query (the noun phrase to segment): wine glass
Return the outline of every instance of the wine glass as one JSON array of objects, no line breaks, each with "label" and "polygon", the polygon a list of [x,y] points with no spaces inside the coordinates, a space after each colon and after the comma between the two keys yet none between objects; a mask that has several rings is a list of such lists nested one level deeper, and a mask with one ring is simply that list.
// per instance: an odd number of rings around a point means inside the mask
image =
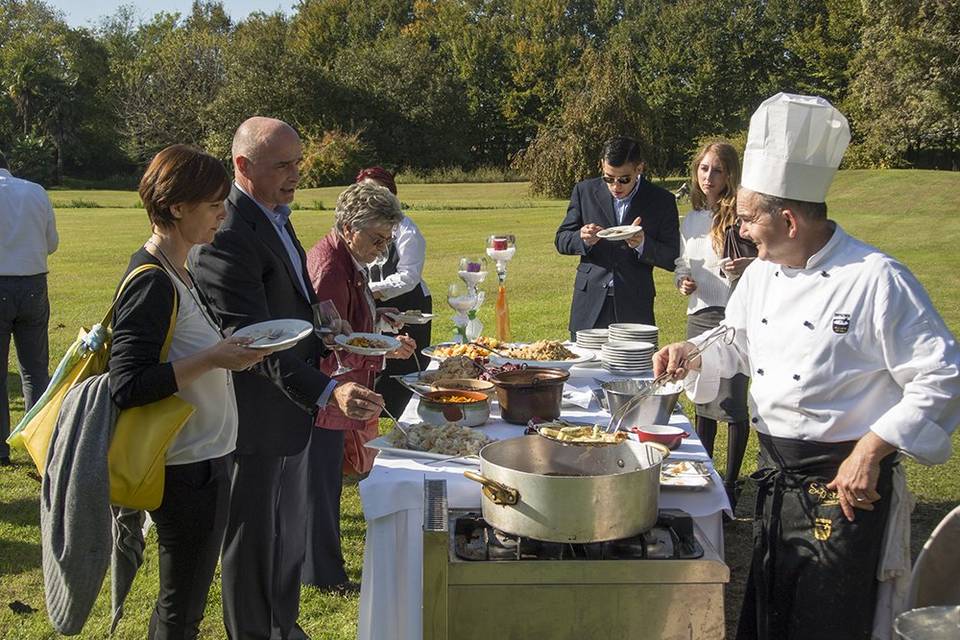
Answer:
[{"label": "wine glass", "polygon": [[450,307],[460,314],[465,316],[477,303],[477,295],[465,282],[457,281],[448,286],[447,300]]},{"label": "wine glass", "polygon": [[315,325],[315,334],[322,339],[326,346],[332,350],[338,365],[337,369],[331,373],[332,378],[354,370],[352,368],[344,365],[341,360],[339,353],[341,347],[332,341],[332,336],[340,331],[343,323],[334,303],[330,300],[320,301],[314,305]]}]

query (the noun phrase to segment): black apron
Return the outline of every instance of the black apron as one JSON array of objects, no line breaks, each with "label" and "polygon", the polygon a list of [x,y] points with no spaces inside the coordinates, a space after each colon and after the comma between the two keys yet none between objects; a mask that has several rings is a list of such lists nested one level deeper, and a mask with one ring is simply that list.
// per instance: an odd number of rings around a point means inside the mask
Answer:
[{"label": "black apron", "polygon": [[883,460],[876,490],[881,496],[873,511],[855,510],[855,522],[849,522],[842,512],[835,492],[826,489],[842,462],[853,450],[856,442],[824,443],[781,438],[758,433],[761,447],[758,469],[751,477],[756,481],[758,490],[754,523],[754,552],[737,633],[737,640],[781,640],[798,639],[836,640],[871,639],[878,583],[876,577],[892,492],[892,473],[898,457],[893,453]]},{"label": "black apron", "polygon": [[[412,393],[389,376],[396,375],[404,375],[418,370],[416,357],[419,361],[421,370],[429,364],[430,359],[422,354],[421,350],[431,345],[431,322],[421,325],[406,325],[400,330],[412,338],[417,343],[417,350],[414,356],[405,360],[387,359],[385,368],[377,379],[376,391],[384,397],[387,410],[394,415],[400,415],[411,397]],[[375,303],[378,308],[395,307],[400,311],[419,310],[424,313],[432,313],[432,298],[424,294],[422,285],[418,283],[411,291],[387,300],[379,300]],[[369,269],[371,282],[378,282],[397,272],[399,257],[395,244],[391,244],[387,260],[383,266],[372,265]]]}]

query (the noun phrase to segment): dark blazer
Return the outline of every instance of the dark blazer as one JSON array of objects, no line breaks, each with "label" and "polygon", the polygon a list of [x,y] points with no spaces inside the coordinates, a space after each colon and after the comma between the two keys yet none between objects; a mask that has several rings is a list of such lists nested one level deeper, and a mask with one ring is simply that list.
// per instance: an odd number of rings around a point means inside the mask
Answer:
[{"label": "dark blazer", "polygon": [[642,322],[651,320],[655,290],[652,273],[654,265],[672,272],[680,252],[679,220],[675,197],[669,191],[653,185],[641,176],[639,187],[623,220],[623,224],[630,224],[638,216],[646,234],[642,254],[631,248],[625,242],[602,240],[588,248],[579,237],[580,227],[591,223],[607,228],[618,225],[613,206],[613,198],[601,177],[582,181],[574,187],[566,217],[556,232],[555,245],[561,254],[581,256],[575,279],[569,326],[571,332],[594,327],[604,303],[608,285],[612,276],[617,320],[623,322]]},{"label": "dark blazer", "polygon": [[[301,256],[303,281],[307,284],[306,294],[298,281],[294,268],[274,226],[257,204],[234,186],[226,201],[227,216],[211,244],[195,247],[190,254],[189,265],[198,287],[224,330],[235,329],[271,319],[298,319],[314,322],[313,305],[316,301],[306,269],[306,257],[290,223],[285,226]],[[239,419],[237,453],[285,456],[295,455],[306,447],[317,409],[316,402],[331,380],[316,367],[322,343],[311,333],[292,348],[271,354],[251,371],[234,373]]]}]

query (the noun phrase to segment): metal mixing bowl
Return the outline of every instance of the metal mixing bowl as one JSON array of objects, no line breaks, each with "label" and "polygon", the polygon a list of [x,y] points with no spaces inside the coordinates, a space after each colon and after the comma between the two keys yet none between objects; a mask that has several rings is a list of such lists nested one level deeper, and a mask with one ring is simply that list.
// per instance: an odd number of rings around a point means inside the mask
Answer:
[{"label": "metal mixing bowl", "polygon": [[[621,423],[623,429],[656,424],[668,424],[670,416],[677,404],[682,388],[681,383],[669,383],[664,385],[653,394],[642,400],[625,415]],[[650,379],[623,379],[609,381],[601,383],[607,410],[613,415],[616,411],[649,383]]]}]

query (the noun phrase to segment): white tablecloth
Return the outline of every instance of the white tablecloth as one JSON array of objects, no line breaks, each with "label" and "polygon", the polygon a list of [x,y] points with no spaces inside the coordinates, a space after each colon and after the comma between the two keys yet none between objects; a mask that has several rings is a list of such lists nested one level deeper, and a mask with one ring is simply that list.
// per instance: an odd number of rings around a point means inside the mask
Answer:
[{"label": "white tablecloth", "polygon": [[[461,475],[466,465],[454,463],[423,464],[430,461],[388,456],[381,452],[368,478],[358,485],[367,526],[360,604],[358,636],[361,640],[414,640],[422,637],[421,613],[422,525],[423,479],[446,479],[449,508],[469,508],[479,510],[481,505],[480,486]],[[713,481],[708,490],[666,489],[661,491],[660,508],[679,508],[690,514],[718,551],[723,553],[722,512],[730,514],[729,503],[720,479],[685,416],[675,412],[669,423],[685,428],[691,434],[670,456],[674,458],[704,460],[710,464]],[[521,435],[524,427],[507,424],[500,419],[498,405],[493,403],[490,422],[480,428],[496,440]],[[573,421],[606,422],[610,416],[594,401],[589,409],[564,405],[562,416]],[[607,379],[612,377],[602,369],[573,369],[569,384],[581,386],[591,384],[592,378]],[[417,422],[415,397],[400,419],[405,423]]]}]

